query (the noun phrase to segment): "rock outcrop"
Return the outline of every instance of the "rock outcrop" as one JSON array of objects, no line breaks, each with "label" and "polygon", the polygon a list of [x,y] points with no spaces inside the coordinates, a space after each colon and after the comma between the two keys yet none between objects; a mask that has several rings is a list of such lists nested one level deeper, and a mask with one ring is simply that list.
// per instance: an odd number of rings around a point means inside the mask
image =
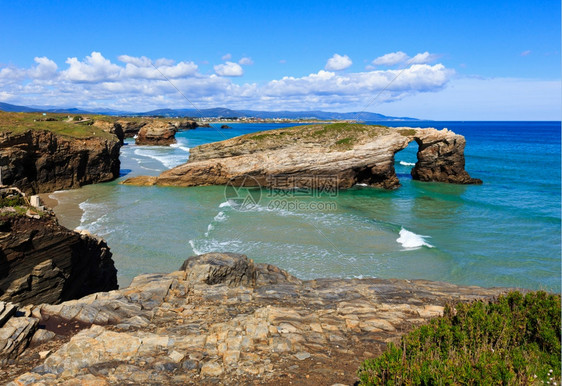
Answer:
[{"label": "rock outcrop", "polygon": [[145,120],[133,120],[119,119],[116,123],[121,126],[123,132],[124,138],[132,138],[137,135],[141,128],[149,122]]},{"label": "rock outcrop", "polygon": [[4,381],[16,379],[12,384],[61,384],[71,380],[76,383],[107,384],[269,384],[328,385],[336,383],[354,384],[360,361],[380,353],[388,341],[395,341],[411,328],[441,314],[447,302],[490,299],[507,290],[460,286],[419,280],[349,279],[323,279],[303,281],[274,266],[255,263],[242,255],[214,253],[189,258],[178,273],[140,275],[125,289],[92,295],[57,305],[31,305],[22,309],[22,318],[37,319],[39,328],[31,340],[40,342],[48,332],[56,334],[49,341],[27,349],[11,367],[5,367]]},{"label": "rock outcrop", "polygon": [[168,145],[176,143],[175,136],[177,129],[174,125],[164,122],[156,121],[142,127],[139,132],[135,140],[137,145]]},{"label": "rock outcrop", "polygon": [[5,212],[0,215],[0,300],[22,304],[59,303],[66,300],[75,299],[95,292],[112,290],[118,288],[117,283],[116,271],[110,250],[104,241],[84,232],[80,233],[69,230],[58,224],[55,217],[48,214],[28,216]]},{"label": "rock outcrop", "polygon": [[457,135],[450,131],[442,131],[436,132],[429,131],[423,136],[418,136],[414,137],[419,147],[417,155],[418,160],[411,172],[413,179],[423,181],[431,181],[462,184],[481,184],[482,180],[471,178],[465,169],[465,165],[464,150],[466,142],[463,136]]},{"label": "rock outcrop", "polygon": [[136,145],[168,145],[176,143],[175,137],[176,131],[193,129],[197,127],[197,123],[195,121],[185,120],[177,120],[168,122],[159,120],[152,120],[154,121],[149,121],[140,129],[136,138]]},{"label": "rock outcrop", "polygon": [[219,142],[199,146],[191,149],[190,159],[187,163],[166,171],[156,177],[137,177],[126,180],[125,184],[177,186],[220,185],[228,184],[252,186],[257,185],[281,189],[294,188],[314,188],[320,179],[331,179],[336,182],[338,188],[349,188],[356,184],[365,184],[392,190],[400,185],[394,169],[394,155],[414,140],[421,144],[418,163],[413,177],[420,180],[462,183],[481,183],[481,180],[472,179],[464,169],[464,138],[446,129],[439,131],[435,129],[394,128],[341,123],[339,124],[302,126],[250,134]]},{"label": "rock outcrop", "polygon": [[65,136],[42,130],[28,130],[21,133],[14,133],[7,131],[0,132],[0,164],[3,184],[19,187],[24,192],[33,194],[79,187],[88,184],[113,180],[119,176],[120,164],[119,157],[120,143],[117,137],[109,135],[97,137],[79,138]]}]

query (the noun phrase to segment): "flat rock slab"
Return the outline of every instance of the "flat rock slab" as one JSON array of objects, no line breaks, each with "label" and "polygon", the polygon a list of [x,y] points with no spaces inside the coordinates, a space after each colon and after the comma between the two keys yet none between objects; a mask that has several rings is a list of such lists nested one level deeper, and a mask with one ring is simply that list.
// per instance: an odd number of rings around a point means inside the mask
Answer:
[{"label": "flat rock slab", "polygon": [[[107,384],[135,383],[144,384],[291,384],[308,385],[353,384],[356,380],[356,372],[362,360],[381,353],[387,342],[399,340],[400,336],[412,328],[442,313],[444,305],[451,302],[493,298],[508,290],[466,287],[420,280],[338,279],[302,281],[279,269],[265,264],[256,264],[242,255],[216,253],[189,258],[181,270],[165,275],[142,275],[126,289],[97,294],[55,306],[37,306],[30,311],[41,318],[41,323],[52,318],[73,324],[84,309],[93,309],[108,316],[103,324],[96,322],[97,317],[90,317],[90,323],[50,352],[40,346],[36,350],[45,356],[34,369],[21,367],[12,385],[36,383],[59,384],[71,381],[84,383]],[[67,306],[78,312],[63,313]]]}]

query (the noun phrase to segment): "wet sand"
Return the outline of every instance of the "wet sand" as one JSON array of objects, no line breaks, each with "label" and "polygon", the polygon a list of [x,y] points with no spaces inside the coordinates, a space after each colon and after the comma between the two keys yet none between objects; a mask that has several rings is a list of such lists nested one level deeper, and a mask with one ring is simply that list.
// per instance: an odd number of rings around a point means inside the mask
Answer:
[{"label": "wet sand", "polygon": [[39,195],[44,205],[52,209],[55,213],[60,224],[69,229],[75,229],[80,225],[82,216],[84,212],[79,206],[80,202],[75,202],[72,200],[64,200],[65,190],[60,192],[48,193],[43,193]]}]

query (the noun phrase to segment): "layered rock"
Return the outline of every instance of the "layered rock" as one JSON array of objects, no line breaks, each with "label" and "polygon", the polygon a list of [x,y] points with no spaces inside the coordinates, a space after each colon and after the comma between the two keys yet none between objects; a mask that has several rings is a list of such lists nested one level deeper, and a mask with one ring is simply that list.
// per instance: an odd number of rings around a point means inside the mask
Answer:
[{"label": "layered rock", "polygon": [[438,132],[428,131],[425,135],[415,136],[414,138],[419,146],[417,156],[418,161],[411,172],[413,179],[423,181],[431,181],[462,184],[481,184],[482,180],[471,178],[465,169],[465,165],[464,150],[466,142],[463,136],[457,135],[450,131],[444,131]]},{"label": "layered rock", "polygon": [[110,250],[104,241],[85,232],[81,233],[69,230],[58,224],[55,217],[47,214],[31,216],[18,215],[11,213],[0,214],[0,300],[22,304],[59,303],[66,300],[75,299],[95,292],[112,290],[118,288],[117,283],[116,271]]},{"label": "layered rock", "polygon": [[116,123],[120,125],[123,132],[124,138],[132,138],[137,135],[141,128],[149,122],[145,120],[133,120],[119,119]]},{"label": "layered rock", "polygon": [[187,186],[232,184],[250,186],[264,186],[283,189],[292,188],[314,188],[321,179],[331,179],[336,182],[338,188],[349,188],[358,183],[392,190],[400,185],[394,169],[394,155],[414,140],[423,145],[420,149],[419,160],[414,178],[423,180],[462,183],[478,183],[482,181],[470,178],[464,168],[464,138],[448,130],[401,128],[347,124],[303,126],[250,134],[219,142],[199,146],[191,149],[190,159],[187,163],[164,172],[159,177],[137,177],[129,179],[125,183],[143,185]]},{"label": "layered rock", "polygon": [[6,370],[5,380],[17,378],[14,384],[58,384],[66,382],[101,384],[275,384],[328,385],[336,383],[353,384],[356,379],[356,371],[362,360],[380,353],[388,341],[395,341],[408,330],[442,313],[443,307],[448,302],[490,299],[506,290],[459,286],[420,280],[350,279],[323,279],[303,281],[274,266],[255,263],[242,255],[214,253],[189,258],[179,272],[138,276],[126,289],[93,295],[56,305],[29,306],[21,311],[29,318],[37,318],[40,327],[56,334],[50,341],[28,349],[18,362]]},{"label": "layered rock", "polygon": [[168,145],[176,143],[175,136],[176,131],[177,133],[177,127],[167,122],[155,121],[142,127],[139,131],[135,141],[137,145]]},{"label": "layered rock", "polygon": [[84,138],[76,138],[55,134],[49,131],[39,130],[28,130],[21,133],[14,133],[7,131],[0,132],[0,164],[3,184],[16,186],[27,193],[40,193],[79,187],[88,184],[113,180],[118,177],[120,168],[119,153],[121,144],[115,136],[104,136]]},{"label": "layered rock", "polygon": [[154,121],[149,121],[141,127],[136,138],[136,145],[168,145],[176,143],[175,137],[176,131],[193,129],[197,127],[197,123],[195,121],[185,120],[176,120],[168,122],[159,120],[152,120]]}]

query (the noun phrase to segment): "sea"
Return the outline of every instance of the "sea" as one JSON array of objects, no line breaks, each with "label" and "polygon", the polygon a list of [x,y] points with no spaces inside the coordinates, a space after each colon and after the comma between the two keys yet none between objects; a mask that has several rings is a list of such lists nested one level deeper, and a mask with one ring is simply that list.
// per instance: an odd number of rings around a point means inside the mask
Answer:
[{"label": "sea", "polygon": [[[175,271],[190,256],[214,251],[242,253],[255,261],[273,264],[302,279],[330,277],[347,278],[379,277],[384,278],[422,279],[488,287],[514,287],[561,292],[561,122],[368,122],[394,126],[447,128],[466,137],[466,169],[472,177],[483,179],[483,184],[470,186],[412,181],[410,171],[416,161],[417,143],[413,143],[395,156],[395,169],[402,185],[398,190],[389,191],[363,186],[342,190],[332,185],[327,189],[282,192],[251,188],[238,190],[221,186],[189,187],[138,187],[118,184],[123,179],[138,175],[157,175],[163,171],[186,162],[192,147],[249,133],[286,127],[295,124],[230,124],[231,129],[219,129],[220,125],[176,133],[177,144],[168,147],[154,146],[136,146],[131,138],[121,150],[121,177],[116,181],[88,186],[75,190],[55,192],[50,197],[58,201],[55,211],[64,226],[87,230],[104,238],[110,246],[117,269],[120,287],[126,287],[138,274]],[[233,199],[233,194],[250,198],[246,206]]]}]

